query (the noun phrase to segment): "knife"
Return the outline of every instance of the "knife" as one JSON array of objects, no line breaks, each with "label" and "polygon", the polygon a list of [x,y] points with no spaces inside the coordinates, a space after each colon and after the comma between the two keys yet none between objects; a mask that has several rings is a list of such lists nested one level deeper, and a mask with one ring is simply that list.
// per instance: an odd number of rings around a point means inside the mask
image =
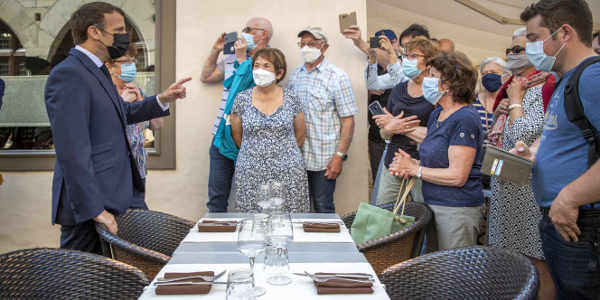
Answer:
[{"label": "knife", "polygon": [[366,279],[372,279],[373,277],[372,275],[364,273],[341,273],[321,274],[317,274],[297,273],[292,273],[295,275],[309,277],[313,276],[318,277],[336,277],[345,278]]}]

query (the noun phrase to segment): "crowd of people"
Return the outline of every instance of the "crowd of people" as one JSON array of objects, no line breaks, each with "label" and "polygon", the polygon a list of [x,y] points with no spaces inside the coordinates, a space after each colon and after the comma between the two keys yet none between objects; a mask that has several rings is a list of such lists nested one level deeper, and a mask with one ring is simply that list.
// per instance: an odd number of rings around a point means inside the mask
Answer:
[{"label": "crowd of people", "polygon": [[[425,25],[412,24],[398,36],[390,28],[376,31],[377,47],[364,41],[359,27],[352,26],[341,33],[368,57],[364,80],[369,92],[367,103],[381,106],[381,113],[369,114],[368,151],[374,187],[371,202],[377,205],[393,202],[401,192],[403,178],[416,177],[416,183],[410,192],[412,200],[427,203],[434,213],[435,227],[428,234],[428,241],[436,241],[437,250],[476,245],[486,216],[488,244],[520,253],[529,257],[539,271],[541,280],[540,298],[591,299],[600,291],[600,201],[592,181],[600,166],[587,161],[588,145],[581,131],[567,119],[563,106],[565,85],[576,67],[599,52],[598,33],[592,35],[593,23],[589,7],[584,0],[542,0],[525,9],[520,18],[527,25],[515,31],[511,40],[506,41],[505,57],[488,57],[478,63],[479,68],[449,40],[432,38]],[[334,212],[333,191],[352,139],[356,104],[348,76],[324,57],[329,46],[326,33],[318,27],[309,27],[297,33],[304,63],[291,74],[287,88],[278,85],[288,71],[284,54],[267,46],[274,29],[268,20],[256,17],[246,24],[244,37],[235,45],[235,54],[226,54],[217,62],[224,35],[218,39],[204,67],[202,81],[207,83],[225,80],[234,73],[237,65],[250,58],[256,87],[238,93],[229,118],[236,143],[240,148],[237,163],[222,156],[212,144],[208,206],[210,211],[226,211],[231,185],[235,180],[236,207],[244,211],[257,211],[257,185],[275,179],[282,180],[289,189],[286,193],[287,209],[297,212]],[[523,185],[480,172],[486,144],[534,160],[532,183]],[[581,74],[579,93],[588,123],[595,129],[600,125],[600,111],[593,105],[596,88],[591,82],[599,77],[597,64],[592,64]],[[225,87],[222,108],[229,91]],[[224,115],[220,109],[216,125]],[[484,194],[489,194],[487,210]]]},{"label": "crowd of people", "polygon": [[[367,87],[369,107],[380,107],[369,112],[369,159],[374,185],[371,203],[378,205],[393,202],[401,192],[402,180],[413,176],[417,180],[410,193],[413,201],[425,202],[433,211],[434,223],[426,238],[442,249],[477,245],[486,213],[484,193],[489,190],[488,244],[527,255],[538,269],[541,278],[540,299],[595,299],[600,291],[600,163],[596,162],[600,152],[600,109],[596,102],[600,94],[599,33],[593,34],[593,18],[585,0],[541,0],[525,8],[520,17],[527,27],[517,29],[506,43],[505,57],[487,57],[476,65],[448,39],[433,39],[424,25],[412,24],[398,36],[391,29],[381,29],[375,35],[376,45],[363,41],[360,27],[352,26],[341,33],[368,57],[364,79]],[[287,87],[279,85],[289,72],[284,52],[269,45],[274,32],[273,24],[265,18],[251,18],[230,50],[226,32],[213,43],[199,79],[206,84],[223,83],[221,103],[212,131],[207,206],[210,212],[226,212],[232,195],[237,211],[258,211],[263,184],[275,180],[283,183],[284,208],[292,212],[335,213],[333,194],[351,143],[358,111],[349,75],[325,57],[329,46],[327,33],[321,27],[309,26],[296,33],[303,63],[290,72]],[[82,6],[70,19],[76,48],[50,74],[45,92],[46,105],[53,132],[57,157],[53,185],[53,222],[61,224],[61,247],[97,252],[100,248],[93,221],[105,224],[110,231],[118,232],[114,216],[128,208],[146,208],[144,197],[147,154],[143,150],[143,131],[150,123],[157,128],[169,111],[169,103],[186,97],[185,78],[158,95],[147,97],[131,82],[135,75],[135,48],[131,48],[122,10],[106,3],[94,2]],[[485,145],[491,145],[533,161],[532,182],[524,185],[481,173]],[[228,147],[221,132],[229,132],[235,151]]]}]

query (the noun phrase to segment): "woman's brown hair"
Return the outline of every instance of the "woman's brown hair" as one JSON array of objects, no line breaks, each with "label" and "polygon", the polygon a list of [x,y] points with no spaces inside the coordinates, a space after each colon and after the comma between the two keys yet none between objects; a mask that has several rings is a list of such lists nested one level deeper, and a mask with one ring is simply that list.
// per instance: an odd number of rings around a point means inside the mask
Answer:
[{"label": "woman's brown hair", "polygon": [[276,80],[278,84],[285,76],[287,71],[287,66],[284,54],[279,49],[273,48],[264,48],[258,51],[252,57],[253,64],[259,56],[266,60],[270,62],[274,65],[274,69],[277,76],[281,71],[282,77]]},{"label": "woman's brown hair", "polygon": [[439,48],[430,40],[422,36],[418,36],[406,44],[406,51],[409,52],[413,50],[418,50],[422,52],[424,56],[425,61],[426,61],[436,56],[440,53]]},{"label": "woman's brown hair", "polygon": [[440,80],[440,84],[445,84],[449,85],[449,91],[456,102],[470,104],[474,102],[475,94],[475,89],[478,77],[477,72],[468,58],[463,54],[451,54],[441,54],[428,61],[427,65],[433,67],[441,73]]}]

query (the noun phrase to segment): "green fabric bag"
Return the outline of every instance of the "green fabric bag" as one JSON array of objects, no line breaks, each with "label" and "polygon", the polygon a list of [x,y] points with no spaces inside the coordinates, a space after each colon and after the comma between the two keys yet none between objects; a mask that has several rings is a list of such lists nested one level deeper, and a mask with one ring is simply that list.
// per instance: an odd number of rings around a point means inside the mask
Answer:
[{"label": "green fabric bag", "polygon": [[[354,241],[357,245],[373,239],[379,238],[401,230],[402,228],[415,222],[415,218],[411,216],[404,216],[404,208],[408,194],[414,183],[414,178],[407,183],[404,193],[399,192],[398,199],[395,204],[393,212],[388,210],[362,202],[359,207],[355,217],[351,226],[351,235]],[[400,192],[405,184],[406,180],[402,180]],[[397,216],[398,210],[402,207],[401,216]]]}]

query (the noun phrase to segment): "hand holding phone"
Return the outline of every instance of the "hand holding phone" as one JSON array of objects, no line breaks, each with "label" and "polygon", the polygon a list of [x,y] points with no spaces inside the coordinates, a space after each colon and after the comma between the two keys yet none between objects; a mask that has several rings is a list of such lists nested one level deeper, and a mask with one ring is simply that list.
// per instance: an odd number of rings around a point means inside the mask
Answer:
[{"label": "hand holding phone", "polygon": [[356,12],[352,12],[348,14],[340,14],[339,16],[340,32],[343,34],[345,30],[351,26],[356,26],[357,24],[357,19]]},{"label": "hand holding phone", "polygon": [[368,108],[371,113],[373,116],[386,114],[385,113],[381,105],[379,102],[380,101],[373,101],[372,103],[368,105]]},{"label": "hand holding phone", "polygon": [[370,48],[375,49],[379,48],[380,46],[379,42],[379,38],[377,37],[371,37],[370,40]]},{"label": "hand holding phone", "polygon": [[225,42],[224,47],[223,53],[226,54],[234,54],[235,52],[234,45],[238,38],[238,36],[237,32],[230,32],[225,35],[224,42]]}]

